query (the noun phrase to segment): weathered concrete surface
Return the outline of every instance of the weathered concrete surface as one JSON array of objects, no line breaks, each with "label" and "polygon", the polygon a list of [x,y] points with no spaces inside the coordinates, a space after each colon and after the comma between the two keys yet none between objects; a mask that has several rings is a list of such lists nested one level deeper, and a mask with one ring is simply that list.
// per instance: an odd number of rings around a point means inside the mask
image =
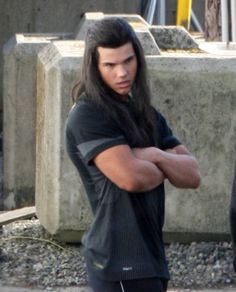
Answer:
[{"label": "weathered concrete surface", "polygon": [[200,41],[199,44],[199,48],[208,53],[215,54],[213,55],[231,56],[235,56],[236,58],[236,43],[234,42],[227,43],[223,42],[206,42]]},{"label": "weathered concrete surface", "polygon": [[193,38],[185,28],[180,26],[150,26],[149,30],[153,36],[157,44],[160,49],[181,49],[185,50],[194,49],[198,48],[198,44],[196,42]]},{"label": "weathered concrete surface", "polygon": [[47,44],[51,41],[57,39],[69,38],[71,34],[18,34],[13,37],[5,44],[3,53],[4,59],[4,73],[3,88],[4,100],[3,104],[4,110],[4,136],[3,140],[4,178],[4,195],[0,203],[3,209],[11,209],[34,205],[35,187],[35,138],[36,116],[36,71],[37,53]]},{"label": "weathered concrete surface", "polygon": [[72,105],[70,96],[72,88],[76,81],[79,75],[79,70],[82,65],[84,42],[76,41],[69,41],[65,42],[55,42],[44,49],[40,52],[38,61],[37,104],[37,118],[36,149],[37,153],[36,162],[36,212],[41,224],[51,233],[63,240],[71,242],[80,240],[83,232],[88,226],[91,221],[91,214],[86,197],[77,172],[69,159],[65,150],[64,139],[64,132],[65,120]]},{"label": "weathered concrete surface", "polygon": [[195,154],[199,161],[202,177],[202,186],[197,190],[183,190],[174,188],[169,185],[167,189],[166,204],[166,219],[165,230],[169,232],[203,233],[212,235],[217,234],[229,234],[229,208],[233,171],[233,165],[236,155],[236,58],[219,57],[202,54],[191,55],[185,54],[168,54],[160,56],[147,58],[153,92],[155,93],[153,103],[163,112],[176,134],[181,140]]},{"label": "weathered concrete surface", "polygon": [[97,21],[103,19],[104,17],[104,13],[100,12],[88,12],[84,14],[84,15],[80,21],[75,31],[75,39],[80,40],[84,40],[86,35],[87,29]]},{"label": "weathered concrete surface", "polygon": [[149,29],[150,26],[148,24],[143,18],[138,15],[116,14],[117,15],[112,14],[112,15],[100,13],[86,13],[83,18],[77,29],[77,31],[75,35],[75,39],[82,40],[85,38],[86,32],[89,26],[91,26],[96,20],[103,19],[103,18],[116,16],[117,17],[121,17],[127,21],[133,28],[136,33],[138,38],[140,42],[141,43],[146,55],[160,55],[160,51],[158,46],[154,38]]},{"label": "weathered concrete surface", "polygon": [[[147,57],[151,85],[153,93],[153,103],[166,117],[174,132],[181,140],[198,158],[202,175],[202,184],[199,190],[180,190],[167,185],[166,206],[166,218],[165,231],[169,233],[177,233],[181,235],[178,240],[183,240],[182,235],[192,233],[201,238],[201,234],[215,235],[229,235],[228,213],[234,164],[236,152],[236,85],[234,81],[236,77],[236,58],[217,57],[204,54],[185,54],[162,54],[161,56]],[[40,221],[51,233],[60,235],[65,240],[67,231],[74,231],[73,235],[67,241],[80,239],[81,233],[91,220],[91,213],[86,211],[86,201],[83,190],[76,171],[65,153],[63,131],[66,117],[70,107],[69,94],[81,68],[82,51],[76,48],[81,43],[69,42],[55,42],[40,53],[39,72],[39,91],[38,102],[39,106],[38,141],[37,180],[36,208]]]}]

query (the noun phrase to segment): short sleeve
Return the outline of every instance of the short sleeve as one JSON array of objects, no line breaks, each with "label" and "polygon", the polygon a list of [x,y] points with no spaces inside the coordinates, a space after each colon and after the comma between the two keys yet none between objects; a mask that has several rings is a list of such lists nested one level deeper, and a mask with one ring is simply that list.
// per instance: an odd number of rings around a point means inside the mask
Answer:
[{"label": "short sleeve", "polygon": [[115,122],[102,108],[91,103],[82,101],[75,105],[72,109],[69,114],[67,121],[66,128],[66,134],[71,140],[79,151],[83,159],[87,164],[92,162],[93,158],[100,153],[105,150],[113,146],[127,143],[122,132]]},{"label": "short sleeve", "polygon": [[170,149],[175,147],[181,144],[181,142],[174,136],[172,131],[170,127],[168,125],[165,118],[161,114],[157,112],[157,122],[159,133],[158,137],[159,135],[160,142],[159,140],[160,148],[163,150]]}]

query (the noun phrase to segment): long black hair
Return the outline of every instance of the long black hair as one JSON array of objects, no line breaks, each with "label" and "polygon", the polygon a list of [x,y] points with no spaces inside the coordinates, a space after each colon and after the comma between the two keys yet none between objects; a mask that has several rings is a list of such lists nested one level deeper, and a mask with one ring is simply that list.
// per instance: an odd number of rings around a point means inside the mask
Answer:
[{"label": "long black hair", "polygon": [[[98,105],[102,106],[117,122],[124,131],[126,138],[130,143],[132,147],[141,147],[150,146],[152,143],[154,124],[154,111],[151,105],[150,91],[147,79],[146,63],[142,47],[133,29],[124,19],[116,17],[109,17],[98,21],[88,29],[85,42],[85,48],[82,71],[79,81],[74,88],[72,94],[75,102],[77,102],[83,91],[89,99]],[[131,90],[130,106],[132,110],[132,118],[130,112],[121,100],[119,94],[114,91],[102,80],[98,67],[98,62],[99,56],[97,47],[113,48],[117,48],[129,42],[132,44],[137,60],[137,72],[135,80]]]}]

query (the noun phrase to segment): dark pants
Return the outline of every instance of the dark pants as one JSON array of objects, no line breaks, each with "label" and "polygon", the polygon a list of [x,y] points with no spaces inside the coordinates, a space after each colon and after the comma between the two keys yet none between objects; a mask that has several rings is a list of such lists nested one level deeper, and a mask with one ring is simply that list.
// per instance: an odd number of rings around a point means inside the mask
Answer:
[{"label": "dark pants", "polygon": [[110,281],[106,281],[102,280],[95,276],[93,272],[89,266],[87,264],[87,269],[89,284],[91,288],[92,288],[94,292],[167,292],[168,280],[164,279],[157,278],[153,278],[139,279],[131,280],[113,281],[115,282]]},{"label": "dark pants", "polygon": [[233,185],[231,198],[230,213],[230,221],[231,233],[233,248],[234,257],[233,262],[235,273],[236,271],[236,162],[235,164],[235,168]]}]

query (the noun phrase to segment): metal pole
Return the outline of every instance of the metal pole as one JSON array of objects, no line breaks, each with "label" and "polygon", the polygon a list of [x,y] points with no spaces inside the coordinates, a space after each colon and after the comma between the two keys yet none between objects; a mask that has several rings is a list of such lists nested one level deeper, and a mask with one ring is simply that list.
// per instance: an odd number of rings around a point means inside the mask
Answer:
[{"label": "metal pole", "polygon": [[156,4],[156,0],[151,0],[151,1],[148,11],[147,18],[147,22],[150,24],[154,23],[153,22],[155,12]]},{"label": "metal pole", "polygon": [[221,0],[221,7],[222,23],[222,40],[223,42],[227,42],[228,44],[229,40],[229,36],[228,21],[228,0]]},{"label": "metal pole", "polygon": [[199,32],[203,32],[203,29],[195,14],[193,10],[191,10],[191,18],[193,22],[194,25]]},{"label": "metal pole", "polygon": [[177,12],[177,16],[176,23],[178,25],[184,26],[185,28],[189,30],[190,26],[191,11],[192,1],[193,0],[178,0]]},{"label": "metal pole", "polygon": [[166,11],[165,2],[167,1],[163,0],[158,0],[157,3],[157,24],[160,25],[165,25],[166,19]]},{"label": "metal pole", "polygon": [[232,41],[235,42],[236,42],[236,2],[235,0],[231,0],[231,17],[232,29],[231,34],[232,32]]}]

